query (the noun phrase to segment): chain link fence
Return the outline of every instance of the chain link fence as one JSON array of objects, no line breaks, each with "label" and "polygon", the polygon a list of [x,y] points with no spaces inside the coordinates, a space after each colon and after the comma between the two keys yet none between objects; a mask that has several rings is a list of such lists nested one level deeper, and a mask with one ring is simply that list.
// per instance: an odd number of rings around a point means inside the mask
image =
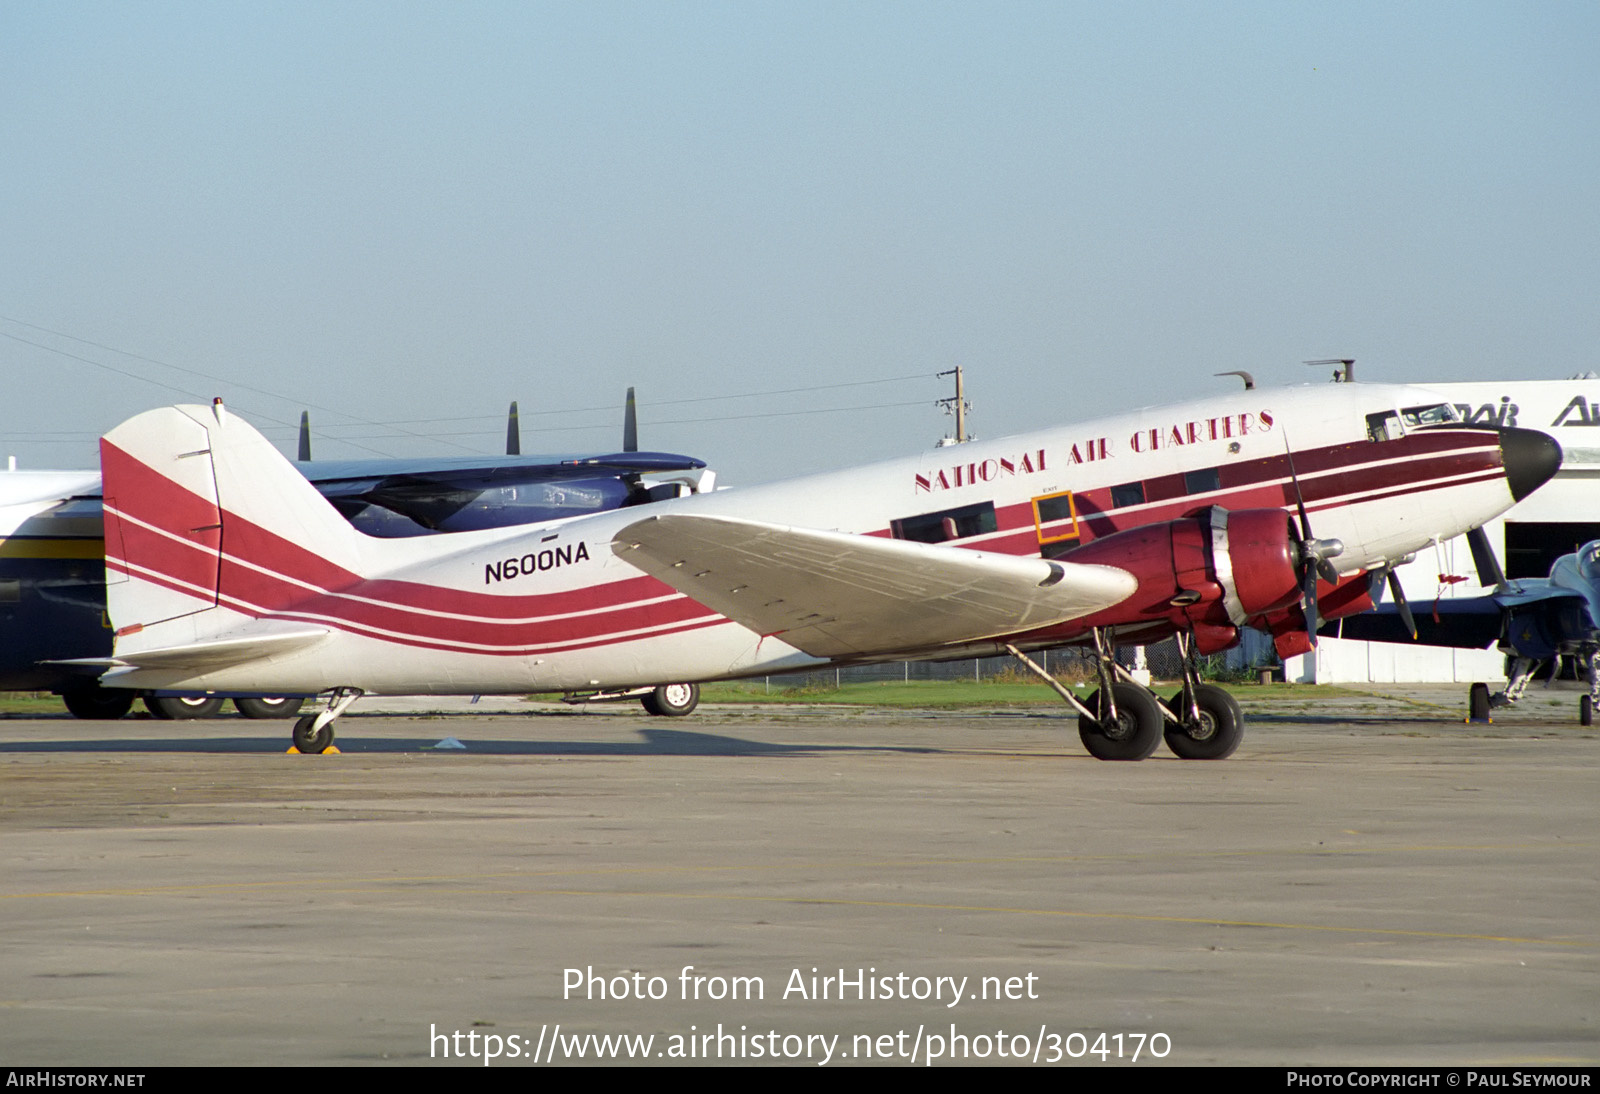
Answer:
[{"label": "chain link fence", "polygon": [[[768,686],[784,688],[821,688],[859,682],[958,680],[978,681],[999,679],[1033,678],[1017,661],[1009,656],[941,661],[889,662],[767,677]],[[1086,678],[1094,677],[1094,666],[1089,651],[1076,647],[1063,647],[1029,654],[1031,658],[1053,675]],[[1175,640],[1169,639],[1143,648],[1145,665],[1155,680],[1176,680],[1181,678],[1181,657]],[[1119,662],[1131,668],[1136,665],[1138,655],[1136,647],[1120,647],[1117,654]],[[1220,669],[1230,668],[1219,656],[1212,668]]]}]

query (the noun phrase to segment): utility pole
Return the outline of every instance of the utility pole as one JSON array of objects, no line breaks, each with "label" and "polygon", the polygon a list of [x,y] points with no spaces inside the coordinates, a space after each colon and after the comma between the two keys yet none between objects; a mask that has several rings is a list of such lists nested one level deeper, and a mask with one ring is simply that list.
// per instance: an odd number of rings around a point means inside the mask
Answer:
[{"label": "utility pole", "polygon": [[964,443],[971,439],[966,432],[965,415],[971,408],[964,398],[963,369],[959,365],[955,369],[936,374],[937,378],[955,376],[955,398],[939,400],[936,405],[943,407],[947,414],[953,412],[956,420],[955,438],[945,437],[939,441],[940,446]]}]

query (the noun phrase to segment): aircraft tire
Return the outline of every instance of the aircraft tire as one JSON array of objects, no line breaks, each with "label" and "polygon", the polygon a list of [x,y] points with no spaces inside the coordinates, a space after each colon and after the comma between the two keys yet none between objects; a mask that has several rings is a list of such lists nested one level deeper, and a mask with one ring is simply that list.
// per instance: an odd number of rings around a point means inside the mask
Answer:
[{"label": "aircraft tire", "polygon": [[265,697],[237,698],[232,702],[241,716],[252,719],[269,719],[293,717],[298,714],[304,703],[304,699],[296,698]]},{"label": "aircraft tire", "polygon": [[61,692],[61,697],[69,712],[76,718],[94,720],[114,720],[122,718],[131,710],[136,694],[133,690],[104,688],[97,684],[91,683],[69,688]]},{"label": "aircraft tire", "polygon": [[183,720],[215,717],[221,710],[224,700],[218,697],[210,696],[181,697],[176,696],[145,696],[144,701],[147,708],[156,718],[166,720]]},{"label": "aircraft tire", "polygon": [[[1087,751],[1097,759],[1105,760],[1134,761],[1146,759],[1158,748],[1162,740],[1164,719],[1155,698],[1142,688],[1129,683],[1117,683],[1112,686],[1119,716],[1113,724],[1079,715],[1080,738]],[[1100,692],[1097,692],[1084,704],[1093,710],[1100,711]]]},{"label": "aircraft tire", "polygon": [[297,720],[292,732],[293,744],[298,751],[304,754],[323,754],[332,745],[334,737],[333,720],[328,721],[319,731],[312,732],[319,714],[314,713],[302,717]]},{"label": "aircraft tire", "polygon": [[1469,689],[1469,720],[1473,722],[1485,722],[1489,720],[1490,714],[1490,698],[1487,684],[1479,682],[1471,685]]},{"label": "aircraft tire", "polygon": [[[1244,717],[1238,703],[1225,689],[1212,685],[1200,685],[1196,692],[1196,701],[1200,715],[1200,726],[1166,725],[1164,736],[1169,749],[1181,759],[1218,760],[1227,758],[1236,750],[1243,737]],[[1185,710],[1184,693],[1179,692],[1173,699],[1171,705],[1176,714]]]},{"label": "aircraft tire", "polygon": [[1594,706],[1592,696],[1585,695],[1580,698],[1580,724],[1584,726],[1589,726],[1593,724],[1594,710]]},{"label": "aircraft tire", "polygon": [[698,705],[700,692],[697,684],[671,684],[657,687],[642,697],[641,702],[645,710],[652,715],[666,717],[683,717],[692,712]]}]

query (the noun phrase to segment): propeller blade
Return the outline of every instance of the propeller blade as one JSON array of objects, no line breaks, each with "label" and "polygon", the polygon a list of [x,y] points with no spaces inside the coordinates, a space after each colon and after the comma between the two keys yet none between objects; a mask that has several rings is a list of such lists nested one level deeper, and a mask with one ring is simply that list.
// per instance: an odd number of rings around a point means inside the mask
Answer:
[{"label": "propeller blade", "polygon": [[301,417],[299,429],[297,461],[302,462],[308,462],[312,460],[311,447],[311,439],[308,410],[303,410]]},{"label": "propeller blade", "polygon": [[634,387],[630,386],[626,394],[623,433],[623,452],[638,452],[637,423],[637,417]]},{"label": "propeller blade", "polygon": [[1297,513],[1298,513],[1301,540],[1309,543],[1313,538],[1308,516],[1293,459],[1292,451],[1285,436],[1285,448],[1290,480],[1294,490]]},{"label": "propeller blade", "polygon": [[1285,450],[1290,480],[1293,486],[1301,536],[1298,547],[1303,569],[1302,584],[1302,610],[1306,620],[1308,638],[1313,648],[1317,643],[1317,632],[1322,623],[1317,602],[1317,586],[1319,578],[1337,586],[1339,579],[1338,571],[1329,560],[1342,554],[1345,545],[1338,539],[1318,540],[1313,535],[1293,457],[1292,448],[1285,434]]},{"label": "propeller blade", "polygon": [[1472,554],[1475,568],[1479,577],[1480,586],[1487,587],[1492,585],[1498,588],[1507,585],[1507,580],[1483,528],[1481,525],[1468,532],[1467,537]]},{"label": "propeller blade", "polygon": [[506,441],[506,455],[511,456],[521,455],[520,442],[520,431],[518,405],[514,399],[510,404],[508,415]]},{"label": "propeller blade", "polygon": [[1318,609],[1318,601],[1317,586],[1319,577],[1315,567],[1309,567],[1306,572],[1302,587],[1302,610],[1306,620],[1308,637],[1312,646],[1317,644],[1317,634],[1322,622]]},{"label": "propeller blade", "polygon": [[1387,583],[1391,598],[1404,624],[1411,635],[1414,642],[1418,635],[1417,627],[1397,574],[1393,568],[1388,568],[1386,575]]}]

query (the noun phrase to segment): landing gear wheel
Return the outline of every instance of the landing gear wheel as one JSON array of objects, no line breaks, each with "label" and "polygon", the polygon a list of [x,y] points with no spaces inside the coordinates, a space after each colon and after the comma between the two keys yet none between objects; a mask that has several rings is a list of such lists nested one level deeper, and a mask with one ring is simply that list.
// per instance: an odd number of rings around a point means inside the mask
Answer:
[{"label": "landing gear wheel", "polygon": [[700,692],[697,684],[671,684],[658,687],[642,697],[641,704],[650,715],[668,717],[682,717],[692,712],[698,705]]},{"label": "landing gear wheel", "polygon": [[1488,685],[1480,682],[1471,685],[1469,691],[1469,722],[1488,722],[1490,714],[1490,699]]},{"label": "landing gear wheel", "polygon": [[298,719],[292,732],[293,744],[298,751],[305,754],[321,754],[331,746],[334,738],[333,721],[329,721],[318,731],[312,732],[319,715],[311,714]]},{"label": "landing gear wheel", "polygon": [[1580,698],[1580,724],[1584,726],[1589,726],[1593,724],[1594,708],[1593,696],[1585,695]]},{"label": "landing gear wheel", "polygon": [[212,696],[145,696],[144,701],[147,708],[156,718],[166,720],[183,720],[215,717],[220,711],[225,700]]},{"label": "landing gear wheel", "polygon": [[305,703],[301,698],[259,697],[257,698],[236,698],[233,703],[241,716],[252,719],[268,719],[294,717]]},{"label": "landing gear wheel", "polygon": [[103,688],[96,683],[66,689],[60,695],[70,714],[80,719],[103,720],[119,720],[130,711],[137,693],[131,690]]},{"label": "landing gear wheel", "polygon": [[1161,743],[1164,718],[1153,696],[1138,686],[1126,683],[1113,684],[1112,692],[1117,710],[1117,717],[1112,721],[1105,717],[1101,703],[1101,692],[1097,691],[1085,704],[1090,709],[1101,713],[1099,720],[1079,715],[1080,739],[1090,754],[1101,760],[1142,760],[1150,756]]},{"label": "landing gear wheel", "polygon": [[[1242,739],[1244,722],[1242,711],[1237,702],[1225,689],[1211,685],[1200,685],[1195,691],[1195,701],[1200,715],[1198,724],[1168,724],[1165,728],[1165,740],[1170,750],[1182,759],[1219,760],[1228,757],[1235,751]],[[1171,708],[1182,719],[1188,712],[1183,693],[1179,692],[1172,700]]]}]

